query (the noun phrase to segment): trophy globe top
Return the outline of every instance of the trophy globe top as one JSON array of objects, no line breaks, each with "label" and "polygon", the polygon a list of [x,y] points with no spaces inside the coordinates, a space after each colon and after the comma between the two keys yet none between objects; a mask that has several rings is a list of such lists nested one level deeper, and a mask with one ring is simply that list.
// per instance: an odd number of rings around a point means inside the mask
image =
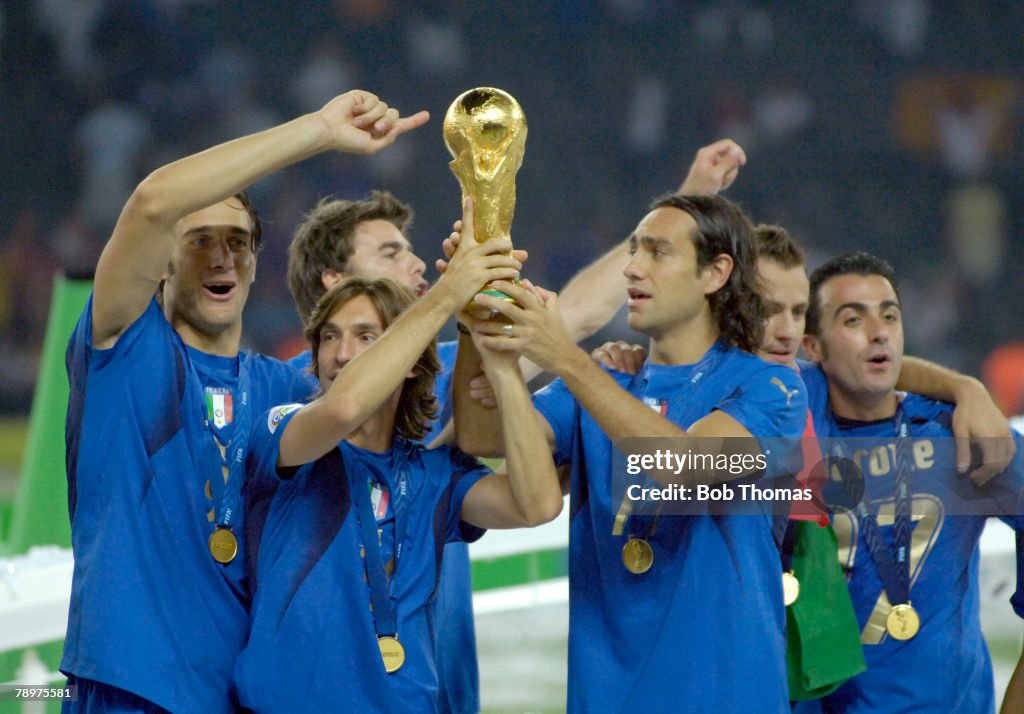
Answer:
[{"label": "trophy globe top", "polygon": [[455,99],[447,110],[443,124],[443,133],[447,148],[457,162],[470,164],[477,176],[490,175],[500,164],[515,172],[521,164],[525,148],[527,126],[524,112],[516,99],[503,90],[491,87],[480,87],[464,92]]}]

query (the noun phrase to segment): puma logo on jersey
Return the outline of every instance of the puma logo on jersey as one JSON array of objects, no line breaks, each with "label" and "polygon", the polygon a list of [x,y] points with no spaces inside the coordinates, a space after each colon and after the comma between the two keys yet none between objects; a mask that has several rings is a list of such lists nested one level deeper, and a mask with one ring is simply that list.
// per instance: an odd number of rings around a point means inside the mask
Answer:
[{"label": "puma logo on jersey", "polygon": [[782,380],[777,377],[772,377],[770,381],[777,386],[787,396],[787,406],[789,406],[792,396],[799,393],[799,389],[788,390]]}]

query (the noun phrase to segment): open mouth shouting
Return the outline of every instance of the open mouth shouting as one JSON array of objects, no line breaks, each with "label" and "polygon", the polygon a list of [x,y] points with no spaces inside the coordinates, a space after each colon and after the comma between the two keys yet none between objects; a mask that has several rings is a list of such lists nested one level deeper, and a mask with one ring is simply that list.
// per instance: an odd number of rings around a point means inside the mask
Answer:
[{"label": "open mouth shouting", "polygon": [[869,372],[883,372],[888,370],[893,360],[891,355],[886,352],[876,352],[868,357],[866,361],[868,366]]},{"label": "open mouth shouting", "polygon": [[235,281],[222,279],[203,283],[203,292],[211,299],[217,301],[229,301],[235,292],[237,287]]}]

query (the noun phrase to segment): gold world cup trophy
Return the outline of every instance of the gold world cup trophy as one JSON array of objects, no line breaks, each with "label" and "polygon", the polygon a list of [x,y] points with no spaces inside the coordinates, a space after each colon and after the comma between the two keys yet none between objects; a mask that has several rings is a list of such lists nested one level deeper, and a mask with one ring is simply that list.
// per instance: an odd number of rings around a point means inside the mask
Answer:
[{"label": "gold world cup trophy", "polygon": [[[471,195],[474,205],[474,239],[481,243],[493,238],[509,237],[516,199],[515,177],[522,163],[527,133],[525,116],[519,103],[508,92],[492,87],[479,87],[465,92],[456,98],[447,110],[443,125],[445,143],[453,158],[449,165],[461,185],[463,198]],[[480,292],[506,300],[513,300],[506,294],[486,284]]]}]

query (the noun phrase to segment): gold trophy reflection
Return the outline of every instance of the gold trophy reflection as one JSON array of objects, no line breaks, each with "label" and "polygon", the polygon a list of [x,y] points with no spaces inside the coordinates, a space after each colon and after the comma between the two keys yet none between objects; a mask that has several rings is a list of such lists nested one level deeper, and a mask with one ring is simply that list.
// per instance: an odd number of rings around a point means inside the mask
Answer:
[{"label": "gold trophy reflection", "polygon": [[[474,203],[474,234],[476,241],[481,243],[493,238],[509,238],[516,200],[515,177],[522,163],[527,133],[525,116],[519,103],[508,93],[493,87],[479,87],[465,92],[453,101],[446,113],[443,125],[445,143],[453,158],[449,165],[459,181],[463,197],[471,196]],[[480,292],[511,301],[510,296],[486,284]]]}]

